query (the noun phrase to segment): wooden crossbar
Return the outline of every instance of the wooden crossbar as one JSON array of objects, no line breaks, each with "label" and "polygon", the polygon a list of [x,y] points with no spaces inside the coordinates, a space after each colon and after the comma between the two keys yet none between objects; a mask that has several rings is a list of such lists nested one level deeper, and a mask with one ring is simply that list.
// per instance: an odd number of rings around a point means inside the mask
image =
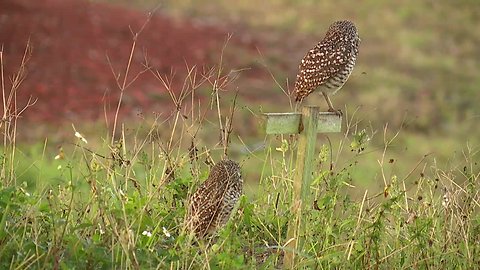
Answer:
[{"label": "wooden crossbar", "polygon": [[[300,132],[301,127],[300,122],[301,124],[302,113],[289,112],[287,113],[266,113],[263,115],[264,119],[264,128],[267,134],[295,134]],[[318,121],[316,133],[335,133],[341,131],[341,117],[333,113],[327,112],[319,112],[317,117]]]}]

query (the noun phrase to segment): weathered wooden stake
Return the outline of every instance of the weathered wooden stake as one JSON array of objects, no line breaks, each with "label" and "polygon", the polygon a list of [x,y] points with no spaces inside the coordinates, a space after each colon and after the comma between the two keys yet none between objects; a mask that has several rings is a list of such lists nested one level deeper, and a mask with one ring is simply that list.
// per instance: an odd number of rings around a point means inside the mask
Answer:
[{"label": "weathered wooden stake", "polygon": [[284,259],[284,268],[294,268],[296,260],[296,251],[301,251],[305,234],[305,217],[304,213],[307,208],[313,204],[309,200],[313,163],[315,153],[316,137],[318,133],[337,132],[341,132],[341,117],[333,113],[320,112],[318,107],[307,106],[302,108],[302,113],[269,113],[265,114],[265,128],[267,134],[288,134],[299,133],[299,137],[295,172],[294,177],[294,190],[292,208],[294,218],[289,224],[287,238],[287,247]]}]

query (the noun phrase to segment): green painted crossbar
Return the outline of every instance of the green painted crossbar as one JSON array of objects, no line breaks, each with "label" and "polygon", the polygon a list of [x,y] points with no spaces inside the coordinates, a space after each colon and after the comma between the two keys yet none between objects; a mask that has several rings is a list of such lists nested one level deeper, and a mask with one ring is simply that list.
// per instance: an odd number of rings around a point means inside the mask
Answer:
[{"label": "green painted crossbar", "polygon": [[[302,114],[293,112],[289,112],[287,113],[266,113],[263,115],[264,119],[264,127],[267,134],[294,134],[299,133],[300,125]],[[326,112],[319,112],[317,117],[318,121],[317,126],[317,133],[332,133],[341,131],[341,117],[334,113]]]}]

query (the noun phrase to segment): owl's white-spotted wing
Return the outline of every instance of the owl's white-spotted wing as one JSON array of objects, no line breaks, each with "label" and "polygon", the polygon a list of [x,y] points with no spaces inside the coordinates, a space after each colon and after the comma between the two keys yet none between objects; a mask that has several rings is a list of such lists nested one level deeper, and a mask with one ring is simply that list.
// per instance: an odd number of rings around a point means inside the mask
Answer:
[{"label": "owl's white-spotted wing", "polygon": [[210,226],[214,225],[216,219],[218,214],[218,210],[221,206],[222,201],[221,198],[225,188],[221,186],[221,182],[217,181],[213,181],[209,178],[202,184],[192,197],[189,211],[191,216],[192,227],[198,234],[202,235],[206,234]]},{"label": "owl's white-spotted wing", "polygon": [[295,90],[296,100],[300,101],[314,91],[318,87],[326,82],[340,71],[344,69],[350,56],[350,51],[347,47],[328,43],[319,43],[305,55],[301,62],[295,84]]},{"label": "owl's white-spotted wing", "polygon": [[189,209],[187,217],[187,226],[196,233],[198,237],[203,237],[212,233],[227,222],[232,210],[242,191],[242,182],[240,168],[237,163],[229,160],[224,160],[217,164],[213,167],[208,178],[197,190],[190,199]]}]

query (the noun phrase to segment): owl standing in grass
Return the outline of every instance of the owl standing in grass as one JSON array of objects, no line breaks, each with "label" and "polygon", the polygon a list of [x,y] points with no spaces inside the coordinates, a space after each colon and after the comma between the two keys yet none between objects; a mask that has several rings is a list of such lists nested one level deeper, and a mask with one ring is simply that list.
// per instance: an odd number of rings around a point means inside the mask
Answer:
[{"label": "owl standing in grass", "polygon": [[187,228],[195,233],[198,238],[203,238],[212,235],[220,228],[227,223],[233,209],[242,193],[243,187],[243,181],[239,164],[231,160],[224,160],[214,165],[207,179],[196,191],[191,197],[189,203],[189,207],[186,219]]},{"label": "owl standing in grass", "polygon": [[335,94],[346,82],[353,70],[359,50],[359,45],[360,39],[356,27],[353,22],[346,20],[341,21],[337,21],[331,24],[323,40],[310,50],[305,55],[301,62],[295,84],[294,92],[296,96],[296,101],[300,102],[317,89],[322,93],[329,107],[329,111],[341,115],[341,111],[334,108],[330,100],[329,95]]}]

